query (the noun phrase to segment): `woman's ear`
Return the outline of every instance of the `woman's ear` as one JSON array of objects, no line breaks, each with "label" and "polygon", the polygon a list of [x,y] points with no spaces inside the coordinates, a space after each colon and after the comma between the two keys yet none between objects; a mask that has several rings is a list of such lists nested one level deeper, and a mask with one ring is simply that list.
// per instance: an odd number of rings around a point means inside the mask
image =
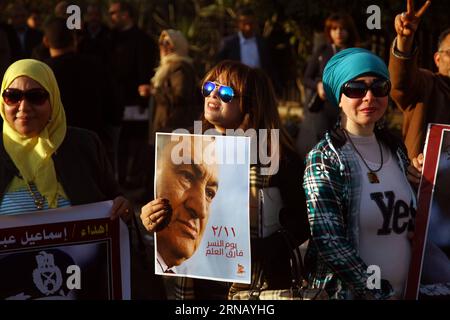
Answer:
[{"label": "woman's ear", "polygon": [[434,53],[434,61],[437,68],[439,68],[440,60],[440,56],[439,52],[435,52],[437,53]]}]

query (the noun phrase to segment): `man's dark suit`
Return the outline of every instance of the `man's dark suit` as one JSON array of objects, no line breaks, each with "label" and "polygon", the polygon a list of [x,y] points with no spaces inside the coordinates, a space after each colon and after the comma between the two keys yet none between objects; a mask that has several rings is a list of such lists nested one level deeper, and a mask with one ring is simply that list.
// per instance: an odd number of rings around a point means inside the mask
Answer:
[{"label": "man's dark suit", "polygon": [[[265,39],[257,34],[256,40],[260,62],[260,66],[267,74],[270,78],[277,92],[279,92],[279,79],[278,74],[273,66],[273,63],[271,63],[271,52],[269,47]],[[234,34],[234,35],[227,37],[223,40],[222,46],[217,55],[217,62],[224,60],[230,60],[241,61],[240,39],[238,34]]]},{"label": "man's dark suit", "polygon": [[11,26],[8,31],[7,30],[11,49],[12,60],[16,61],[21,59],[30,58],[32,53],[33,49],[37,46],[42,42],[43,35],[40,31],[26,27],[24,33],[25,31],[23,48],[19,38],[19,34]]}]

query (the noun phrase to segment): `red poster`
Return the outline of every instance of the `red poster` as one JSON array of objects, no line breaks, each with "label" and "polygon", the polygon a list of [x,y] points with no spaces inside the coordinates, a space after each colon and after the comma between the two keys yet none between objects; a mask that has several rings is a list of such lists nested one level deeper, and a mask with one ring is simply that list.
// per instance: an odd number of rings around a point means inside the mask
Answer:
[{"label": "red poster", "polygon": [[437,299],[450,299],[450,125],[430,124],[425,149],[425,159],[422,178],[419,189],[418,207],[416,219],[411,263],[406,290],[406,299],[418,299],[422,300]]},{"label": "red poster", "polygon": [[99,299],[106,300],[130,298],[129,279],[129,244],[127,227],[118,219],[113,221],[108,217],[112,202],[108,201],[92,204],[9,216],[0,216],[0,299],[15,300],[48,300]]}]

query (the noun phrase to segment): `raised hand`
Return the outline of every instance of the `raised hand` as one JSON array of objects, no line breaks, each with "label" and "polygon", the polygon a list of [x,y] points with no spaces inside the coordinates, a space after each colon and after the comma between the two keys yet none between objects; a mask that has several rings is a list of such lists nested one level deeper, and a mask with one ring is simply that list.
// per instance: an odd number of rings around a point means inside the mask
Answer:
[{"label": "raised hand", "polygon": [[319,97],[324,101],[326,100],[326,95],[323,85],[322,81],[319,81],[317,84],[317,92]]},{"label": "raised hand", "polygon": [[401,52],[408,53],[410,52],[413,44],[413,38],[416,31],[418,27],[420,20],[422,16],[431,4],[431,0],[426,1],[424,5],[417,11],[414,10],[414,0],[407,0],[407,11],[397,15],[395,18],[395,29],[397,33],[398,37],[398,43],[397,41],[398,48]]}]

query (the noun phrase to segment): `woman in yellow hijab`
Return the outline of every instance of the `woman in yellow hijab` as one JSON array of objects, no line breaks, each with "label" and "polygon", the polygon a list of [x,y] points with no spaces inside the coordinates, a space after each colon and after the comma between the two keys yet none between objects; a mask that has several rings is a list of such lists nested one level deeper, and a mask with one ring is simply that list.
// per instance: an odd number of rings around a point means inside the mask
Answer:
[{"label": "woman in yellow hijab", "polygon": [[113,218],[120,216],[127,221],[132,211],[130,203],[123,197],[119,195],[119,188],[113,177],[112,171],[102,146],[97,136],[89,131],[78,128],[67,127],[64,111],[57,82],[51,69],[44,63],[31,59],[25,59],[13,63],[6,72],[1,85],[0,112],[3,122],[2,135],[0,139],[0,214],[10,214],[96,202],[114,198],[112,213]]}]

